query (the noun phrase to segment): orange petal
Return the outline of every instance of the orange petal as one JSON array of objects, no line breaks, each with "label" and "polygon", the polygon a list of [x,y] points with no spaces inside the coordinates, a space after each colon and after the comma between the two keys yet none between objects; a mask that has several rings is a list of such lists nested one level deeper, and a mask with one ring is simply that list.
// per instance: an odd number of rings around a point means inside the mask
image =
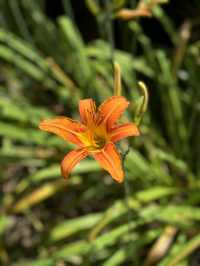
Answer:
[{"label": "orange petal", "polygon": [[91,99],[84,99],[79,101],[79,110],[81,121],[83,124],[87,126],[93,124],[95,120],[96,116],[96,109],[95,102]]},{"label": "orange petal", "polygon": [[100,163],[101,167],[108,171],[113,178],[115,180],[120,183],[123,182],[124,176],[124,174],[122,168],[121,159],[119,154],[116,149],[114,144],[112,143],[108,143],[101,151],[97,152],[93,152],[92,154],[96,160]]},{"label": "orange petal", "polygon": [[83,125],[80,125],[82,124],[78,122],[70,119],[66,117],[57,117],[53,119],[44,120],[40,123],[39,128],[42,130],[53,133],[64,139],[77,145],[82,145],[82,143],[78,137],[78,133],[84,132],[85,129]]},{"label": "orange petal", "polygon": [[67,154],[64,158],[61,163],[61,170],[62,174],[66,179],[72,170],[76,165],[79,162],[83,159],[88,155],[88,151],[83,148],[81,149],[73,150]]},{"label": "orange petal", "polygon": [[116,142],[120,140],[129,136],[139,136],[140,134],[138,127],[135,124],[131,123],[126,123],[128,124],[118,125],[116,126],[111,129],[109,133],[110,138],[112,142]]},{"label": "orange petal", "polygon": [[113,96],[111,97],[102,103],[98,109],[97,118],[97,124],[103,123],[107,124],[107,128],[111,128],[114,124],[120,117],[127,107],[128,107],[129,103],[124,97],[120,96]]}]

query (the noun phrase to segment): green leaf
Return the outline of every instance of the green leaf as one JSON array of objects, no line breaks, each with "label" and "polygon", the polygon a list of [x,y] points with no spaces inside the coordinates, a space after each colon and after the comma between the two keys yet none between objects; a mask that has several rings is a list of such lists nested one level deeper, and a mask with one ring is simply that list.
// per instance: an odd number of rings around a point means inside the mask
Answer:
[{"label": "green leaf", "polygon": [[49,234],[49,240],[52,242],[54,242],[64,238],[66,238],[72,235],[73,234],[77,233],[80,231],[88,229],[95,225],[99,220],[102,216],[102,214],[93,214],[95,213],[87,215],[86,215],[79,218],[69,219],[53,228]]},{"label": "green leaf", "polygon": [[23,260],[16,263],[11,264],[14,266],[53,266],[55,265],[55,261],[52,259],[38,259],[34,260]]},{"label": "green leaf", "polygon": [[66,259],[67,259],[73,256],[78,255],[82,255],[86,254],[90,250],[91,246],[89,242],[83,240],[81,241],[75,241],[69,244],[64,246],[54,253],[53,257],[57,259],[59,258]]},{"label": "green leaf", "polygon": [[[60,165],[58,164],[54,164],[56,165],[52,165],[46,168],[44,168],[38,171],[28,178],[35,182],[41,181],[46,179],[53,178],[60,176]],[[81,161],[74,169],[72,174],[80,174],[90,172],[94,172],[99,171],[100,167],[98,163],[96,161],[92,160],[83,160],[85,161]]]},{"label": "green leaf", "polygon": [[174,266],[179,265],[180,262],[187,257],[195,250],[199,247],[200,247],[200,235],[198,235],[192,238],[193,239],[188,240],[186,244],[185,244],[178,250],[177,254],[172,257],[170,261],[165,265],[168,266]]},{"label": "green leaf", "polygon": [[136,195],[136,199],[142,202],[147,202],[155,200],[159,200],[158,199],[166,196],[175,194],[179,192],[179,190],[178,188],[170,187],[156,187],[148,189],[138,192]]},{"label": "green leaf", "polygon": [[12,223],[12,219],[10,217],[3,215],[1,215],[0,218],[0,235],[2,235],[5,231],[11,224]]}]

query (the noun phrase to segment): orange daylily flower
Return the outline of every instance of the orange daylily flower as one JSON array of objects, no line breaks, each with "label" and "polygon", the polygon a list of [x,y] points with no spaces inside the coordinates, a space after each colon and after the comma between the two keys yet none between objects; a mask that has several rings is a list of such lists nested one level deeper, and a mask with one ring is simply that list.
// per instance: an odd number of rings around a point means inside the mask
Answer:
[{"label": "orange daylily flower", "polygon": [[101,104],[97,110],[95,103],[92,99],[88,99],[80,100],[79,107],[81,122],[76,121],[66,117],[55,117],[57,118],[42,121],[39,126],[39,129],[53,133],[66,140],[78,146],[78,148],[73,150],[66,155],[61,163],[61,170],[64,177],[67,177],[77,163],[89,155],[93,156],[100,164],[102,168],[109,172],[113,179],[118,182],[122,182],[124,178],[121,159],[119,154],[114,144],[116,142],[128,136],[137,136],[140,134],[137,126],[133,123],[128,123],[119,125],[115,123],[120,117],[129,104],[129,103],[123,96],[112,96]]}]

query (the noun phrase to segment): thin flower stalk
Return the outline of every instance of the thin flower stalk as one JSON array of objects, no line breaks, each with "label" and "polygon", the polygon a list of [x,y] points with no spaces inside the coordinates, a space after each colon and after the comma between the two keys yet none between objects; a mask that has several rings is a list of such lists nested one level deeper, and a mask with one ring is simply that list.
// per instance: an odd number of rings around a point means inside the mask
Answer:
[{"label": "thin flower stalk", "polygon": [[122,87],[121,86],[121,69],[119,63],[115,62],[114,65],[114,95],[119,96],[121,96]]}]

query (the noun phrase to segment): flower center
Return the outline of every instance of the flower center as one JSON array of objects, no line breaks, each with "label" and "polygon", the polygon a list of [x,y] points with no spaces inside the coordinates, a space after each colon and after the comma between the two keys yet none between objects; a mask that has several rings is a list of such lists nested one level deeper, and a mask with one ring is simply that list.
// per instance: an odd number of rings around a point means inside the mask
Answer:
[{"label": "flower center", "polygon": [[91,128],[89,129],[80,136],[80,140],[84,143],[85,147],[92,151],[99,150],[103,148],[108,141],[109,139],[108,135],[106,131],[105,127],[94,127],[96,128]]},{"label": "flower center", "polygon": [[94,147],[97,149],[101,149],[105,146],[106,142],[106,140],[105,136],[94,135],[93,139],[94,143]]}]

